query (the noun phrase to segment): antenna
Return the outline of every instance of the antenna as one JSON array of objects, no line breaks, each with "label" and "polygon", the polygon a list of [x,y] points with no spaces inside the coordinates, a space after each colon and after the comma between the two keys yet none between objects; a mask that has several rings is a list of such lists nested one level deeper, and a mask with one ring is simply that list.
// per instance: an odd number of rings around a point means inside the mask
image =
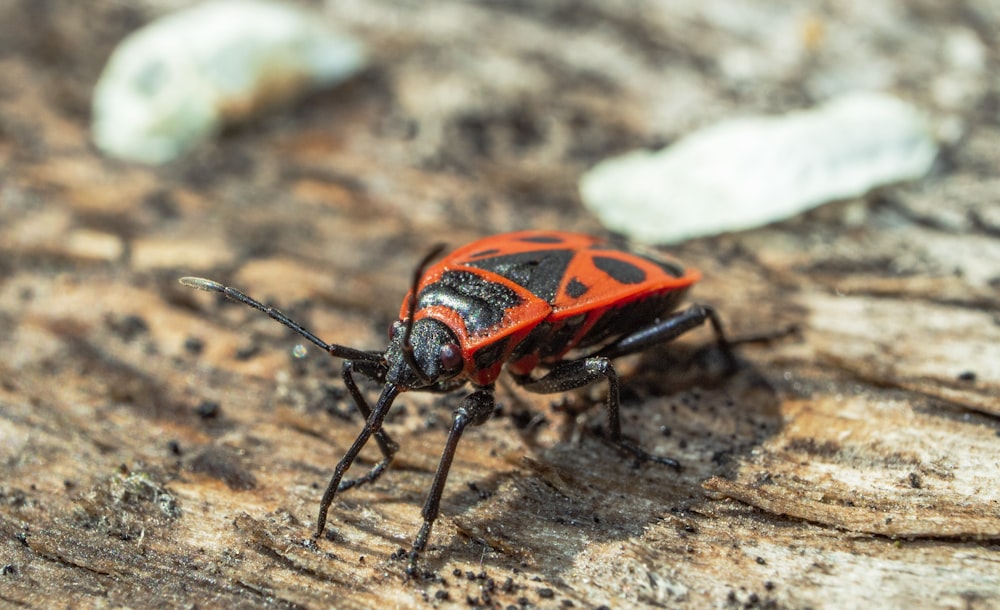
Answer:
[{"label": "antenna", "polygon": [[417,291],[426,266],[445,249],[445,243],[438,243],[424,257],[415,269],[412,280],[411,289],[408,296],[408,311],[403,338],[402,353],[405,362],[418,377],[427,385],[433,381],[421,370],[416,361],[411,339],[418,295]]},{"label": "antenna", "polygon": [[264,313],[335,357],[353,361],[382,362],[383,354],[378,352],[365,351],[335,344],[327,343],[279,310],[264,304],[236,289],[208,279],[197,277],[181,277],[178,282],[184,286],[204,291],[221,293],[229,299],[246,305]]}]

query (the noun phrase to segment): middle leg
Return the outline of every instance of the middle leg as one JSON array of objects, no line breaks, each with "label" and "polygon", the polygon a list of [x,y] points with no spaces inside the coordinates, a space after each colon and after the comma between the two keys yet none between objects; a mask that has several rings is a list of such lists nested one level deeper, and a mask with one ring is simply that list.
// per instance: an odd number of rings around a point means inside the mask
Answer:
[{"label": "middle leg", "polygon": [[675,459],[648,453],[624,437],[621,432],[619,382],[617,374],[609,358],[602,356],[592,356],[584,358],[557,363],[546,375],[538,379],[533,379],[528,376],[516,376],[515,380],[527,391],[540,394],[559,393],[583,387],[601,379],[607,379],[609,387],[607,402],[608,431],[610,440],[617,445],[640,459],[651,461],[677,469],[681,466]]}]

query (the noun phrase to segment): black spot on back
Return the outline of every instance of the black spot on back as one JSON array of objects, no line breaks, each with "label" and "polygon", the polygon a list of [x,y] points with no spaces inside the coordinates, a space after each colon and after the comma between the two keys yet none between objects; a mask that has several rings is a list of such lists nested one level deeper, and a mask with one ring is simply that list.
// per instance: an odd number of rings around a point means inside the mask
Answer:
[{"label": "black spot on back", "polygon": [[418,296],[417,309],[436,305],[441,305],[454,310],[462,317],[470,334],[486,331],[502,322],[506,310],[520,304],[522,300],[516,293],[507,287],[483,278],[474,273],[463,271],[449,271],[444,273],[439,281],[425,287]]},{"label": "black spot on back", "polygon": [[644,256],[644,258],[657,265],[668,275],[679,278],[685,275],[685,271],[679,264]]},{"label": "black spot on back", "polygon": [[646,280],[646,273],[641,269],[630,263],[619,259],[601,256],[594,256],[593,261],[595,266],[620,283],[625,284],[637,284]]},{"label": "black spot on back", "polygon": [[553,302],[561,284],[567,268],[575,253],[571,250],[542,250],[538,251],[492,257],[470,261],[467,265],[496,273],[527,289],[533,294],[549,303]]},{"label": "black spot on back", "polygon": [[539,236],[523,237],[519,238],[518,241],[533,243],[555,244],[564,242],[564,240],[560,237],[552,235],[537,235]]},{"label": "black spot on back", "polygon": [[567,285],[565,291],[566,295],[575,299],[581,297],[589,290],[589,286],[580,281],[577,277],[573,277]]}]

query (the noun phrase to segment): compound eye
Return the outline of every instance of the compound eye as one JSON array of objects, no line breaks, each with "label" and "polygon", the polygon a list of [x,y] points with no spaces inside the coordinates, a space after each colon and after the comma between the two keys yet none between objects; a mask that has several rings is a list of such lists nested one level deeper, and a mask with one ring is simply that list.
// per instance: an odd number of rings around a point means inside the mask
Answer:
[{"label": "compound eye", "polygon": [[400,327],[402,326],[400,322],[398,321],[390,323],[388,330],[388,336],[390,343],[394,340],[398,332]]},{"label": "compound eye", "polygon": [[439,355],[441,364],[445,370],[451,371],[460,368],[463,363],[463,359],[460,347],[456,344],[452,343],[448,343],[441,346]]}]

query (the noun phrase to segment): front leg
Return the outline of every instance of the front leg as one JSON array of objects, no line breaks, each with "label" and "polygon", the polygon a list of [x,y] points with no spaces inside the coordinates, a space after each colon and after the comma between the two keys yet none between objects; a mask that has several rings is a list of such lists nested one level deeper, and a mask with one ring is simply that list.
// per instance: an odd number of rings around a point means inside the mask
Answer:
[{"label": "front leg", "polygon": [[423,524],[414,542],[409,556],[408,575],[413,575],[416,570],[415,565],[420,553],[424,550],[433,525],[439,513],[440,502],[446,480],[460,439],[466,427],[470,425],[479,425],[488,420],[494,411],[495,405],[493,390],[492,387],[477,390],[465,398],[459,407],[454,411],[453,422],[429,493],[422,511]]},{"label": "front leg", "polygon": [[624,438],[621,432],[619,385],[618,376],[609,358],[602,356],[592,356],[584,358],[557,363],[546,375],[536,380],[526,376],[515,376],[515,380],[526,390],[530,392],[544,394],[564,392],[583,387],[603,378],[608,381],[609,387],[607,402],[609,439],[623,449],[631,453],[641,460],[648,460],[680,470],[680,464],[674,459],[648,453]]},{"label": "front leg", "polygon": [[[342,376],[345,385],[352,397],[356,406],[365,419],[369,418],[371,410],[364,395],[358,387],[354,379],[353,373],[357,372],[377,381],[384,381],[384,367],[378,364],[356,361],[343,361]],[[393,440],[384,429],[380,429],[373,434],[383,456],[383,458],[365,474],[357,478],[341,481],[338,487],[338,493],[354,487],[373,482],[381,476],[391,463],[399,448],[398,443]],[[447,393],[465,384],[465,380],[450,380],[422,390],[438,393]]]},{"label": "front leg", "polygon": [[338,463],[320,503],[320,508],[313,540],[318,540],[324,532],[327,519],[327,514],[335,496],[338,491],[344,475],[351,466],[372,435],[378,433],[381,429],[385,418],[395,399],[399,394],[401,390],[392,384],[386,383],[378,400],[366,420],[365,425],[351,446]]},{"label": "front leg", "polygon": [[[368,473],[359,477],[340,482],[337,491],[341,492],[356,486],[375,481],[388,467],[399,448],[398,444],[383,429],[379,429],[374,434],[376,441],[383,456],[382,460],[370,469]],[[354,370],[370,378],[379,380],[378,376],[383,373],[381,367],[370,363],[345,360],[342,369],[342,378],[358,409],[367,422],[371,414],[371,410],[363,394],[358,387],[353,377]]]}]

